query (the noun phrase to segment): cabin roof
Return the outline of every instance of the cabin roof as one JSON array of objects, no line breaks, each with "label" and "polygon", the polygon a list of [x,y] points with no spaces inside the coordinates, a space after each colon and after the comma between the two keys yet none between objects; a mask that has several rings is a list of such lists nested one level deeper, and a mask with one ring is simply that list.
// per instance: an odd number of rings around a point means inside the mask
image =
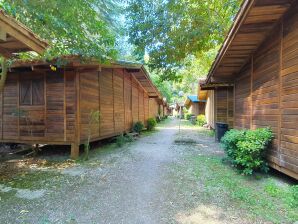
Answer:
[{"label": "cabin roof", "polygon": [[136,79],[147,93],[150,98],[157,98],[162,99],[162,95],[153,83],[150,77],[148,72],[143,64],[131,62],[123,61],[114,61],[104,64],[93,58],[84,58],[80,56],[73,55],[69,56],[62,56],[51,61],[37,60],[28,61],[16,60],[11,66],[11,70],[16,69],[29,68],[33,70],[46,69],[50,69],[51,65],[59,67],[67,68],[84,69],[96,69],[100,70],[102,68],[124,68],[129,73],[133,74]]},{"label": "cabin roof", "polygon": [[245,0],[242,4],[240,9],[228,34],[215,59],[206,79],[206,84],[217,83],[230,82],[234,77],[250,59],[250,58],[262,43],[266,39],[277,23],[290,7],[294,0]]},{"label": "cabin roof", "polygon": [[196,95],[189,95],[185,101],[184,104],[186,107],[189,107],[191,103],[193,103],[206,102],[206,100],[202,100],[198,99],[198,96]]},{"label": "cabin roof", "polygon": [[12,17],[8,15],[2,10],[0,8],[0,54],[7,58],[11,57],[13,54],[21,52],[34,51],[40,54],[45,50],[48,45],[46,41],[41,39],[29,29],[21,23],[16,20]]}]

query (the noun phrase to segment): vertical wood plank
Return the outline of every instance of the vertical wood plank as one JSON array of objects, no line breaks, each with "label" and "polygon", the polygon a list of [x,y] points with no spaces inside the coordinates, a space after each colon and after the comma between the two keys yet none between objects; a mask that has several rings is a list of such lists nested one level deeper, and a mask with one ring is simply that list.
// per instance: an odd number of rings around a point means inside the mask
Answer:
[{"label": "vertical wood plank", "polygon": [[67,120],[66,115],[66,82],[65,67],[63,70],[63,77],[64,81],[63,86],[64,84],[63,99],[63,105],[64,103],[63,109],[64,125],[64,141],[68,140],[67,139],[66,134],[67,127],[66,124],[66,118]]}]

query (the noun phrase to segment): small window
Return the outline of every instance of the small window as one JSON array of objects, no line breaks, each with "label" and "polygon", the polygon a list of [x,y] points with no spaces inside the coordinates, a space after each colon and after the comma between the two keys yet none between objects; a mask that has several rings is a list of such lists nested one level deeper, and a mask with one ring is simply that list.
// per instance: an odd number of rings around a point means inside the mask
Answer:
[{"label": "small window", "polygon": [[20,80],[20,105],[43,105],[44,103],[44,80],[42,79],[35,79],[33,80]]}]

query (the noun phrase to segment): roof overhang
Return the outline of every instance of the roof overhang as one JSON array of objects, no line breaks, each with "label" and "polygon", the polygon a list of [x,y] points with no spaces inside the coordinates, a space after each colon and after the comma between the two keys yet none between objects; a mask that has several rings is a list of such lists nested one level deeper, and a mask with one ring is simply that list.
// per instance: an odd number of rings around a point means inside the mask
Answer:
[{"label": "roof overhang", "polygon": [[227,83],[231,82],[235,76],[251,58],[258,48],[267,37],[279,21],[295,0],[245,0],[242,5],[226,38],[210,70],[206,80],[206,84],[215,83]]},{"label": "roof overhang", "polygon": [[0,9],[0,53],[3,57],[9,58],[15,54],[21,52],[35,51],[40,54],[44,52],[48,45],[46,41],[41,39],[30,30],[22,24],[10,16],[7,15],[4,11]]},{"label": "roof overhang", "polygon": [[163,104],[162,99],[162,95],[155,86],[150,78],[149,74],[145,68],[142,64],[134,63],[130,62],[118,61],[111,62],[104,64],[99,63],[97,59],[91,58],[84,58],[80,56],[73,55],[69,56],[64,56],[54,59],[50,61],[37,60],[29,61],[16,60],[10,67],[11,71],[21,69],[28,68],[32,70],[46,70],[50,69],[50,64],[58,67],[62,67],[67,69],[88,70],[100,70],[103,68],[115,68],[126,69],[127,72],[133,75],[140,84],[147,94],[148,94],[149,98],[157,98],[161,100],[161,104]]}]

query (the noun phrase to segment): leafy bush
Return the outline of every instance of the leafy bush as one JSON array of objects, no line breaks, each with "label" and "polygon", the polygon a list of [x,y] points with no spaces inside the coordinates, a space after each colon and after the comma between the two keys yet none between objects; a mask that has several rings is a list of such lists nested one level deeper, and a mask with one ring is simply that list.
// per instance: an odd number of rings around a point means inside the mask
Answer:
[{"label": "leafy bush", "polygon": [[268,165],[265,161],[265,152],[273,137],[271,129],[267,128],[261,128],[254,130],[231,130],[227,132],[221,140],[222,145],[227,155],[232,161],[232,163],[246,175],[251,174],[255,171],[259,170],[267,172],[268,170]]},{"label": "leafy bush", "polygon": [[125,143],[130,142],[134,141],[133,140],[133,137],[130,135],[124,135],[122,134],[116,137],[116,144],[118,147],[122,147]]},{"label": "leafy bush", "polygon": [[185,115],[185,119],[188,120],[190,120],[191,116],[192,116],[194,115],[190,113],[186,113]]},{"label": "leafy bush", "polygon": [[139,133],[141,133],[142,129],[143,131],[144,125],[141,121],[139,121],[137,122],[133,125],[133,131]]},{"label": "leafy bush", "polygon": [[153,118],[149,118],[147,121],[147,130],[152,131],[155,127],[157,124],[156,120]]},{"label": "leafy bush", "polygon": [[207,123],[205,115],[201,114],[203,115],[198,115],[197,118],[197,124],[200,126],[202,126],[206,124]]},{"label": "leafy bush", "polygon": [[116,137],[116,144],[118,147],[122,147],[126,142],[126,140],[123,134]]}]

